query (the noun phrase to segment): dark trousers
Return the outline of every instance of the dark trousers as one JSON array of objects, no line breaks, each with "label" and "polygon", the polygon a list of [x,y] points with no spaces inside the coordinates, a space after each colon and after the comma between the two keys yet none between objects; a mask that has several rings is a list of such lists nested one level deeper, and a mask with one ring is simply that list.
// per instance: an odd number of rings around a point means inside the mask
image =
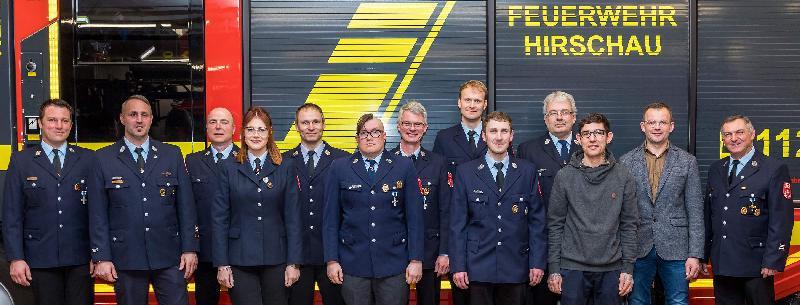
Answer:
[{"label": "dark trousers", "polygon": [[620,271],[591,272],[563,269],[561,270],[562,280],[562,284],[561,305],[585,305],[590,302],[595,305],[620,305],[624,299],[619,296],[619,283]]},{"label": "dark trousers", "polygon": [[89,264],[84,265],[49,268],[31,268],[31,286],[34,292],[35,304],[40,305],[89,305],[93,304],[93,281],[89,273]]},{"label": "dark trousers", "polygon": [[440,291],[441,281],[436,274],[435,269],[423,269],[422,279],[415,285],[416,289],[416,300],[418,305],[440,305]]},{"label": "dark trousers", "polygon": [[450,278],[449,280],[451,288],[452,305],[470,305],[470,293],[469,289],[464,289],[458,288],[455,284],[452,279],[452,274],[450,274]]},{"label": "dark trousers", "polygon": [[219,305],[220,287],[217,278],[217,268],[210,262],[200,262],[195,273],[195,299],[197,305]]},{"label": "dark trousers", "polygon": [[408,305],[409,287],[405,279],[405,273],[396,275],[382,278],[366,278],[353,276],[345,274],[342,286],[342,297],[347,305]]},{"label": "dark trousers", "polygon": [[774,283],[774,277],[772,276],[766,278],[758,277],[733,277],[714,275],[714,286],[715,304],[720,305],[770,305],[775,304]]},{"label": "dark trousers", "polygon": [[550,291],[547,284],[547,278],[549,272],[545,271],[543,278],[541,282],[535,286],[527,288],[528,290],[526,304],[529,305],[556,305],[559,300],[559,295],[554,293]]},{"label": "dark trousers", "polygon": [[231,300],[233,305],[288,305],[288,290],[285,286],[285,264],[265,266],[232,266],[234,287],[229,290]]},{"label": "dark trousers", "polygon": [[325,265],[304,265],[300,270],[300,278],[290,289],[289,304],[294,305],[313,305],[315,292],[314,287],[315,281],[319,287],[322,300],[324,305],[343,305],[344,303],[341,294],[341,286],[331,282],[327,276],[327,270]]},{"label": "dark trousers", "polygon": [[470,299],[470,303],[476,305],[523,305],[525,302],[525,298],[528,285],[527,283],[512,284],[500,284],[480,282],[470,282],[469,287]]},{"label": "dark trousers", "polygon": [[152,283],[156,298],[159,305],[188,305],[187,283],[184,277],[184,272],[178,269],[178,265],[168,268],[153,270],[117,270],[118,278],[114,286],[115,287],[116,299],[119,305],[144,305],[148,304],[148,300],[149,284]]}]

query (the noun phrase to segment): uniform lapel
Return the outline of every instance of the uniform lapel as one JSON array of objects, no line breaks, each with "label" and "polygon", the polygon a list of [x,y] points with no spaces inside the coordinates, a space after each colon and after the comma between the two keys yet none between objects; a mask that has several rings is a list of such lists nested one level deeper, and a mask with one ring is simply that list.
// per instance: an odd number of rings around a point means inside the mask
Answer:
[{"label": "uniform lapel", "polygon": [[116,143],[116,145],[118,148],[118,159],[130,169],[134,173],[136,177],[142,177],[140,172],[133,160],[132,153],[128,149],[123,140],[121,140]]},{"label": "uniform lapel", "polygon": [[363,158],[360,152],[356,152],[351,158],[351,167],[354,172],[367,184],[371,186],[374,185],[374,181],[370,181],[369,176],[365,167]]},{"label": "uniform lapel", "polygon": [[320,173],[324,172],[324,170],[333,162],[333,158],[329,149],[328,150],[329,145],[325,142],[323,142],[325,148],[320,156],[320,158],[315,167],[314,173],[310,179],[311,182],[318,177],[320,177]]},{"label": "uniform lapel", "polygon": [[[466,155],[471,156],[472,156],[473,152],[476,149],[473,147],[471,147],[466,139],[466,135],[460,125],[459,126],[458,131],[456,135],[454,136],[453,141],[463,150]],[[476,141],[478,141],[480,137],[479,135],[476,135]]]},{"label": "uniform lapel", "polygon": [[421,148],[420,150],[420,154],[415,164],[414,163],[418,176],[430,163],[429,156],[430,152],[426,151],[427,150]]},{"label": "uniform lapel", "polygon": [[382,155],[384,159],[379,163],[377,172],[375,182],[380,181],[389,173],[394,165],[394,161],[392,155],[388,151],[384,151]]},{"label": "uniform lapel", "polygon": [[[258,185],[259,183],[259,179],[255,174],[252,167],[251,166],[249,160],[245,160],[245,162],[243,163],[238,163],[237,161],[237,167],[240,172],[245,176],[247,177],[253,182]],[[264,162],[267,163],[271,163],[269,162]]]},{"label": "uniform lapel", "polygon": [[147,177],[151,175],[154,170],[159,162],[159,149],[162,148],[158,143],[151,139],[150,140],[150,149],[148,155],[146,159],[144,172],[143,177]]},{"label": "uniform lapel", "polygon": [[214,157],[212,154],[211,146],[209,146],[205,151],[200,158],[212,173],[219,174],[218,172],[218,168],[217,164],[214,163]]},{"label": "uniform lapel", "polygon": [[542,147],[543,149],[548,156],[550,156],[553,161],[563,167],[563,163],[560,159],[560,154],[556,151],[555,146],[548,134],[547,136],[546,134]]},{"label": "uniform lapel", "polygon": [[[757,173],[760,168],[762,161],[763,161],[761,157],[760,152],[756,151],[755,153],[748,163],[744,164],[744,167],[739,173],[733,180],[732,184],[729,186],[729,190],[734,188],[743,181],[753,175]],[[727,174],[725,177],[727,178]]]},{"label": "uniform lapel", "polygon": [[489,169],[484,160],[480,160],[483,162],[481,162],[476,169],[476,173],[479,177],[488,187],[490,189],[500,198],[501,194],[496,186],[497,184]]},{"label": "uniform lapel", "polygon": [[501,197],[507,193],[507,190],[511,189],[514,183],[517,181],[521,174],[517,167],[517,165],[514,159],[510,157],[509,167],[507,170],[504,182],[504,186],[500,191]]},{"label": "uniform lapel", "polygon": [[45,152],[40,146],[36,146],[36,152],[34,158],[35,163],[42,167],[42,168],[56,179],[58,180],[60,178],[56,175],[53,164],[50,161]]},{"label": "uniform lapel", "polygon": [[64,165],[62,169],[62,174],[59,180],[60,180],[67,176],[69,172],[74,166],[80,160],[81,156],[75,149],[68,145],[67,149],[67,153],[65,156],[65,161]]}]

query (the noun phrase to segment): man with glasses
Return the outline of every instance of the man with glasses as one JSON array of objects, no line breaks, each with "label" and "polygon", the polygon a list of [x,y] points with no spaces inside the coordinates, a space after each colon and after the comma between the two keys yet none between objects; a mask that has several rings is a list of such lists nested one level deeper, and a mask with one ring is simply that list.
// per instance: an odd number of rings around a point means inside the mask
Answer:
[{"label": "man with glasses", "polygon": [[323,138],[325,127],[325,118],[322,110],[318,105],[311,103],[305,103],[296,109],[296,128],[301,138],[301,143],[295,148],[284,153],[283,157],[294,162],[297,175],[296,179],[300,190],[298,194],[298,203],[301,213],[303,244],[302,266],[299,281],[292,286],[289,300],[291,305],[312,305],[314,301],[314,284],[317,283],[324,305],[338,305],[343,304],[339,285],[334,285],[327,276],[327,272],[323,256],[322,225],[325,183],[332,162],[337,159],[347,157],[349,154],[328,144]]},{"label": "man with glasses", "polygon": [[416,168],[417,180],[417,186],[423,198],[424,227],[425,233],[423,268],[422,280],[416,284],[417,304],[422,305],[440,305],[440,277],[447,275],[449,271],[448,243],[449,221],[449,209],[451,189],[448,184],[447,169],[444,158],[423,148],[421,144],[423,137],[428,129],[426,108],[418,101],[410,101],[400,108],[397,128],[401,137],[400,144],[389,152],[399,156],[411,158]]},{"label": "man with glasses", "polygon": [[704,257],[703,195],[701,190],[698,166],[694,156],[670,143],[669,136],[675,127],[670,107],[663,103],[653,103],[646,106],[640,127],[645,136],[644,143],[621,157],[620,162],[628,168],[637,182],[638,190],[637,194],[640,222],[637,259],[634,270],[634,288],[628,302],[632,305],[651,305],[651,289],[657,272],[663,284],[667,305],[688,305],[689,281],[695,279],[698,275],[700,267],[699,259]]},{"label": "man with glasses", "polygon": [[612,153],[605,148],[613,139],[609,121],[602,114],[592,113],[580,121],[578,140],[582,148],[582,153],[573,154],[570,163],[556,174],[548,209],[549,259],[549,270],[548,287],[555,293],[561,294],[561,305],[585,305],[590,298],[596,305],[618,305],[632,289],[634,264],[637,254],[637,233],[638,213],[635,181],[625,166],[617,163]]},{"label": "man with glasses", "polygon": [[791,183],[787,165],[778,160],[764,155],[753,146],[755,130],[749,118],[741,115],[734,115],[723,119],[720,130],[723,142],[730,155],[715,162],[709,167],[705,208],[706,252],[713,268],[715,303],[725,305],[763,305],[775,303],[774,274],[783,271],[787,258],[793,223],[793,213]]},{"label": "man with glasses", "polygon": [[384,151],[386,135],[383,123],[371,114],[364,114],[359,119],[356,128],[357,151],[349,157],[334,160],[330,167],[331,173],[326,180],[323,225],[324,258],[327,263],[327,275],[334,284],[342,284],[342,295],[347,305],[378,304],[385,305],[404,305],[408,303],[409,285],[417,283],[422,275],[422,269],[424,234],[423,201],[418,184],[417,174],[411,160]]}]

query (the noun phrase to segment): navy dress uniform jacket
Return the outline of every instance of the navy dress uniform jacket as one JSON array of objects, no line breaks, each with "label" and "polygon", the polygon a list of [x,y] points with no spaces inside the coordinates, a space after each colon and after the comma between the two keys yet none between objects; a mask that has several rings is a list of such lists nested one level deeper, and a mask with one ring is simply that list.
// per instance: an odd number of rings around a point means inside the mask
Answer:
[{"label": "navy dress uniform jacket", "polygon": [[[418,179],[417,185],[423,197],[423,208],[425,237],[423,263],[423,269],[431,269],[435,267],[436,260],[439,255],[447,255],[449,244],[449,208],[452,189],[448,185],[447,167],[444,158],[421,147],[415,166]],[[389,152],[401,158],[403,157],[398,146]]]},{"label": "navy dress uniform jacket", "polygon": [[100,161],[95,167],[95,173],[90,185],[98,185],[89,189],[89,202],[91,249],[94,261],[112,261],[118,270],[155,270],[179,265],[181,254],[185,252],[196,252],[198,248],[198,241],[196,237],[197,218],[190,181],[184,164],[180,149],[173,145],[162,143],[150,138],[150,147],[144,170],[140,172],[123,139],[97,151],[97,156]]},{"label": "navy dress uniform jacket", "polygon": [[286,264],[300,264],[302,249],[299,208],[297,201],[298,194],[295,171],[292,162],[283,161],[278,166],[268,159],[263,163],[260,176],[256,176],[249,162],[226,162],[219,183],[219,190],[212,208],[213,260],[214,266],[258,266]]},{"label": "navy dress uniform jacket", "polygon": [[288,151],[283,154],[284,160],[294,162],[297,183],[299,187],[298,204],[300,211],[302,242],[303,242],[302,265],[325,265],[322,240],[322,224],[325,186],[324,184],[329,171],[330,164],[336,159],[347,157],[349,153],[331,146],[325,142],[325,148],[317,163],[313,175],[309,177],[300,146]]},{"label": "navy dress uniform jacket", "polygon": [[511,157],[502,190],[498,189],[488,166],[483,158],[474,160],[458,167],[451,205],[450,261],[452,273],[468,272],[470,281],[493,283],[521,283],[529,281],[529,269],[536,268],[545,270],[547,262],[547,237],[545,233],[545,209],[539,197],[537,187],[536,167],[528,161]]},{"label": "navy dress uniform jacket", "polygon": [[87,191],[97,161],[93,151],[74,146],[68,145],[61,176],[57,175],[52,164],[41,147],[37,145],[15,154],[11,159],[6,177],[3,201],[3,234],[6,254],[8,261],[24,259],[31,268],[48,268],[88,264],[91,259],[88,240],[89,230]]},{"label": "navy dress uniform jacket", "polygon": [[729,157],[714,162],[709,169],[706,202],[706,252],[709,256],[715,275],[742,277],[761,277],[760,271],[763,267],[783,271],[787,258],[793,223],[793,208],[791,198],[791,182],[787,166],[780,161],[767,157],[756,151],[751,159],[733,180],[732,184],[728,185]]},{"label": "navy dress uniform jacket", "polygon": [[471,148],[467,140],[467,137],[462,127],[461,122],[455,125],[439,131],[436,136],[433,148],[433,152],[438,154],[444,157],[448,165],[448,172],[455,176],[456,169],[459,165],[474,159],[483,157],[487,151],[487,147],[480,134],[476,134],[477,148]]},{"label": "navy dress uniform jacket", "polygon": [[[199,247],[198,258],[200,262],[212,262],[212,246],[211,228],[212,226],[211,213],[213,202],[219,189],[219,178],[222,172],[222,163],[215,163],[213,154],[210,146],[207,149],[187,155],[186,160],[186,164],[192,185],[193,195],[195,200],[198,219]],[[236,156],[239,150],[237,146],[234,145],[227,159],[221,160],[221,162],[234,162]]]},{"label": "navy dress uniform jacket", "polygon": [[[539,182],[540,192],[546,208],[548,206],[550,194],[554,181],[557,172],[567,164],[560,159],[560,155],[552,141],[548,132],[545,132],[545,134],[535,139],[523,143],[518,146],[516,157],[530,161],[536,165]],[[582,149],[573,138],[569,142],[571,143],[569,151],[570,155]]]},{"label": "navy dress uniform jacket", "polygon": [[411,260],[423,261],[424,225],[422,199],[417,185],[417,176],[410,158],[400,157],[384,151],[378,165],[375,181],[371,183],[361,155],[359,151],[349,157],[335,160],[332,165],[326,182],[325,201],[323,224],[324,228],[323,235],[325,262],[335,261],[339,262],[345,274],[366,278],[382,278],[403,273]]}]

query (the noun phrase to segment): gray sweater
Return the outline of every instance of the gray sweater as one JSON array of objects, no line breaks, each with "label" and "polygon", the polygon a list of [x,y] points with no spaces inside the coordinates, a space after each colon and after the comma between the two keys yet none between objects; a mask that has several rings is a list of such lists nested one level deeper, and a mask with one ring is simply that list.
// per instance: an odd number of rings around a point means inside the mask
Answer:
[{"label": "gray sweater", "polygon": [[569,164],[557,173],[552,190],[548,209],[549,251],[549,272],[558,273],[562,269],[596,272],[620,270],[631,275],[637,255],[637,230],[639,218],[638,213],[636,182],[624,165],[617,163],[612,153],[606,152],[607,163],[593,168],[582,165],[583,153],[574,154]]}]

